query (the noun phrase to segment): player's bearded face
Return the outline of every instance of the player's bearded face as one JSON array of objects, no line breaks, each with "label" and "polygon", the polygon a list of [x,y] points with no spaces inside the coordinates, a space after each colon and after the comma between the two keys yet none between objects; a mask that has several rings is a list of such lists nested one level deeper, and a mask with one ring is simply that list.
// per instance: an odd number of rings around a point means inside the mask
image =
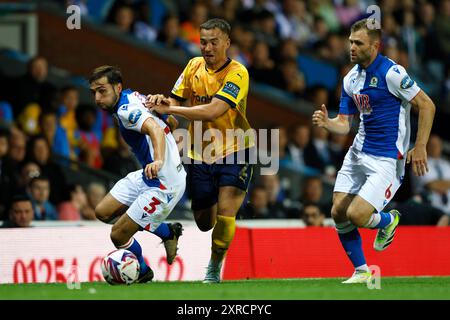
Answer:
[{"label": "player's bearded face", "polygon": [[226,53],[227,50],[230,45],[230,41],[228,36],[219,29],[215,28],[210,30],[202,29],[200,32],[200,47],[202,55],[208,67],[212,69],[216,69],[220,67],[225,63],[227,58]]},{"label": "player's bearded face", "polygon": [[369,36],[365,30],[359,30],[355,32],[352,32],[349,39],[350,41],[350,59],[352,63],[359,64],[365,68],[370,61],[373,55],[377,52],[377,48],[373,40]]},{"label": "player's bearded face", "polygon": [[121,86],[120,84],[113,85],[109,83],[106,77],[105,77],[93,82],[90,87],[92,92],[95,96],[95,101],[96,105],[107,111],[112,111],[118,100],[120,92]]}]

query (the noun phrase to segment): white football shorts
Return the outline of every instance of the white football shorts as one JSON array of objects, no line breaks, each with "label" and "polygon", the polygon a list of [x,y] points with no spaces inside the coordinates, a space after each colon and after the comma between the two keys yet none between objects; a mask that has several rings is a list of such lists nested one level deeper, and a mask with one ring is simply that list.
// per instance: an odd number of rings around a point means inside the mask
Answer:
[{"label": "white football shorts", "polygon": [[342,167],[338,172],[334,188],[334,192],[340,192],[358,195],[371,204],[378,212],[382,210],[394,196],[403,181],[405,161],[368,154],[351,147],[345,157]]},{"label": "white football shorts", "polygon": [[129,173],[130,174],[118,181],[111,190],[110,193],[116,200],[129,207],[126,213],[129,217],[144,229],[148,231],[153,232],[164,221],[174,208],[183,195],[185,190],[186,184],[185,179],[181,180],[179,185],[175,186],[165,186],[165,188],[153,187],[147,186],[142,177],[143,169]]}]

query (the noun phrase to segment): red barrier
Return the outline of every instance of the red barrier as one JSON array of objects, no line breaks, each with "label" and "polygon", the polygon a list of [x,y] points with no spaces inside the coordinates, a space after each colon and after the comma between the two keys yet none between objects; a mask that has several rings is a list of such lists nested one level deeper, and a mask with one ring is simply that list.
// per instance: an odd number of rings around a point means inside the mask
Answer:
[{"label": "red barrier", "polygon": [[[340,244],[335,228],[278,229],[239,229],[228,254],[224,270],[224,279],[263,278],[348,277],[352,273],[353,268]],[[411,227],[403,226],[398,228],[393,244],[383,252],[376,252],[372,246],[377,230],[360,229],[363,240],[363,247],[368,265],[376,265],[380,267],[382,276],[450,275],[450,228],[424,227]]]}]

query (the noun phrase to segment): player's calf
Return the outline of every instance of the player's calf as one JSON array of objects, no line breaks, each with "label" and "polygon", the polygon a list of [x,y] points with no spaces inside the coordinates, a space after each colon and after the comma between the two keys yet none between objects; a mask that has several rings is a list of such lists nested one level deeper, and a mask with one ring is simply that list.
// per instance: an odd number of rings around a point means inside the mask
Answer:
[{"label": "player's calf", "polygon": [[140,276],[137,282],[147,282],[152,280],[153,276],[153,272],[147,265],[142,254],[142,249],[138,241],[133,238],[133,236],[139,229],[139,225],[136,224],[129,216],[125,214],[113,225],[110,236],[112,241],[116,248],[121,249],[125,249],[130,251],[135,254],[139,262],[140,266]]}]

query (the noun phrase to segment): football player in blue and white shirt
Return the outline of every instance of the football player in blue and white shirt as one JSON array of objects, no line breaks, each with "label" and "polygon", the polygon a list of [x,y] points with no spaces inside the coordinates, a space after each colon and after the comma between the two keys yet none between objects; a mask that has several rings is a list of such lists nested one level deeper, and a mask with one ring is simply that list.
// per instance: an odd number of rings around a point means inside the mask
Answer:
[{"label": "football player in blue and white shirt", "polygon": [[139,260],[141,267],[141,272],[138,282],[152,281],[153,271],[145,264],[140,244],[132,237],[136,232],[144,230],[151,232],[159,236],[163,240],[167,255],[167,260],[170,265],[176,256],[178,238],[181,234],[182,228],[180,223],[168,224],[163,222],[173,209],[183,194],[186,186],[186,173],[183,167],[175,140],[166,121],[177,121],[166,117],[161,117],[150,112],[144,105],[146,98],[137,92],[129,89],[124,90],[122,86],[122,77],[119,69],[111,66],[103,66],[94,70],[89,80],[91,90],[95,97],[96,105],[112,113],[118,121],[121,134],[141,164],[143,169],[130,173],[124,178],[117,182],[111,190],[98,205],[95,210],[97,218],[104,222],[114,224],[111,233],[111,240],[117,248],[127,249],[135,254]]},{"label": "football player in blue and white shirt", "polygon": [[[359,111],[360,124],[358,132],[346,156],[341,169],[338,173],[334,189],[332,214],[341,243],[355,269],[352,277],[343,283],[363,283],[371,280],[371,273],[367,266],[363,252],[361,238],[357,228],[367,228],[378,229],[374,245],[374,250],[381,251],[387,248],[392,242],[400,216],[398,210],[382,211],[401,185],[404,174],[405,161],[412,164],[414,174],[421,176],[428,170],[426,148],[434,117],[435,109],[434,104],[424,91],[410,78],[404,68],[386,57],[378,53],[381,42],[381,29],[376,27],[376,21],[372,19],[363,19],[351,26],[350,43],[350,59],[355,65],[344,78],[338,117],[330,119],[325,105],[321,105],[321,110],[315,111],[312,117],[313,124],[339,134],[347,134],[350,130],[353,116]],[[408,151],[410,135],[410,106],[418,108],[419,118],[417,137],[414,148]]]}]

